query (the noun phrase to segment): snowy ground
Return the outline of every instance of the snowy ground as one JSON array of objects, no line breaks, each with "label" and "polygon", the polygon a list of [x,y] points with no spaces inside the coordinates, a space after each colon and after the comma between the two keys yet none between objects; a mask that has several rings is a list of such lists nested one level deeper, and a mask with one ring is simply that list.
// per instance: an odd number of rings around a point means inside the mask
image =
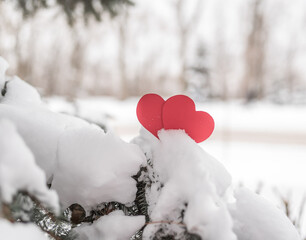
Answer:
[{"label": "snowy ground", "polygon": [[[224,164],[233,177],[233,181],[237,184],[242,184],[254,190],[262,184],[263,188],[262,194],[275,201],[280,201],[271,190],[276,189],[291,201],[296,203],[291,211],[295,212],[306,190],[306,106],[279,106],[266,103],[260,103],[249,105],[245,105],[238,102],[231,103],[204,103],[197,104],[197,109],[207,111],[214,117],[216,124],[215,131],[211,138],[200,144],[204,149]],[[128,141],[137,136],[140,128],[135,112],[138,99],[129,99],[125,101],[120,101],[110,98],[93,98],[79,99],[73,104],[67,102],[60,98],[52,98],[45,100],[52,110],[78,115],[97,122],[107,122],[109,128],[122,138]]]}]

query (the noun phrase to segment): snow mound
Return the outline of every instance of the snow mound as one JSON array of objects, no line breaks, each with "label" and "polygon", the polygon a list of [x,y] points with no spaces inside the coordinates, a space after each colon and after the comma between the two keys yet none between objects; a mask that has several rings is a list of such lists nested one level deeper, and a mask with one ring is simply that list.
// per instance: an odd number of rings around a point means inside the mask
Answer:
[{"label": "snow mound", "polygon": [[18,130],[18,131],[34,155],[38,165],[44,170],[48,180],[54,172],[58,143],[60,136],[68,129],[73,128],[85,128],[90,126],[90,124],[80,119],[66,115],[54,113],[43,107],[25,107],[17,105],[4,104],[0,104],[0,118],[6,118],[13,122]]},{"label": "snow mound", "polygon": [[0,219],[0,227],[1,239],[12,240],[16,240],[20,239],[27,240],[47,240],[49,239],[36,225],[32,224],[12,223],[6,220]]},{"label": "snow mound", "polygon": [[[27,83],[15,76],[13,77],[7,77],[5,73],[9,66],[7,62],[0,55],[0,92],[1,90],[0,101],[2,103],[8,103],[12,104],[31,105],[41,104],[41,101],[40,96],[36,89]],[[6,85],[6,89],[5,94],[1,94],[4,87],[4,85]]]},{"label": "snow mound", "polygon": [[48,180],[54,172],[58,143],[61,135],[68,129],[76,129],[90,127],[90,124],[81,119],[63,114],[54,113],[43,107],[25,107],[17,105],[4,104],[0,104],[0,118],[6,118],[12,121],[18,129],[18,131],[34,155],[38,165],[44,170]]},{"label": "snow mound", "polygon": [[245,188],[243,188],[236,190],[235,195],[237,201],[230,206],[230,210],[233,217],[235,219],[234,230],[239,240],[290,240],[300,240],[301,238],[293,225],[283,212],[272,204],[262,197],[256,194]]},{"label": "snow mound", "polygon": [[[142,129],[139,137],[134,140],[141,148],[147,158],[147,165],[148,171],[138,179],[147,183],[146,198],[148,205],[149,224],[144,229],[143,239],[151,239],[153,235],[162,238],[173,236],[177,239],[189,239],[182,228],[187,229],[189,233],[195,234],[206,240],[300,240],[299,234],[293,225],[283,212],[261,197],[245,189],[237,190],[234,197],[230,191],[231,177],[222,165],[208,154],[198,145],[182,130],[161,130],[158,134],[159,140],[147,131]],[[228,200],[236,198],[236,202],[230,204]]]},{"label": "snow mound", "polygon": [[59,211],[58,195],[53,190],[49,190],[46,185],[46,177],[44,173],[36,164],[33,155],[17,132],[15,126],[7,120],[1,120],[0,123],[0,180],[0,195],[3,201],[8,203],[12,201],[13,197],[18,191],[23,190],[28,192],[39,199],[42,202],[53,208],[57,214]]},{"label": "snow mound", "polygon": [[15,76],[11,78],[10,77],[7,83],[7,88],[6,93],[1,102],[1,103],[12,104],[25,105],[29,105],[33,106],[34,105],[38,105],[42,104],[40,96],[36,89],[24,81],[19,78]]},{"label": "snow mound", "polygon": [[[175,228],[177,224],[181,222],[186,225],[188,231],[209,240],[235,240],[236,236],[232,231],[233,223],[224,198],[226,190],[231,185],[231,177],[222,165],[203,150],[182,130],[161,130],[158,134],[160,141],[152,140],[152,138],[142,134],[142,138],[147,138],[151,147],[151,152],[146,152],[147,156],[151,156],[151,163],[153,170],[149,170],[150,178],[152,181],[151,189],[147,192],[147,200],[149,203],[149,211],[150,221],[157,222],[162,222],[167,221],[174,226],[167,227],[170,233],[172,227]],[[153,228],[150,226],[144,230],[145,239],[152,235]],[[144,144],[145,140],[142,140],[142,149],[148,149]],[[137,139],[136,142],[141,142]],[[217,230],[222,228],[222,231]],[[176,230],[171,231],[176,233]]]},{"label": "snow mound", "polygon": [[145,159],[143,154],[137,145],[124,142],[118,137],[110,133],[106,133],[97,127],[78,129],[66,131],[62,136],[59,142],[58,159],[56,169],[53,180],[52,186],[59,194],[61,203],[66,207],[74,203],[78,203],[88,210],[100,203],[105,202],[116,201],[122,203],[128,203],[133,202],[137,190],[136,185],[136,181],[132,178],[139,170]]},{"label": "snow mound", "polygon": [[91,225],[79,227],[77,230],[78,235],[79,235],[78,239],[83,240],[98,240],[102,239],[113,240],[127,240],[131,238],[138,230],[140,230],[145,223],[145,216],[124,216],[124,213],[121,211],[115,211],[107,215],[102,217]]},{"label": "snow mound", "polygon": [[57,148],[59,137],[64,133],[66,129],[73,128],[81,128],[90,126],[91,125],[87,122],[78,118],[62,114],[55,113],[49,110],[43,102],[41,102],[40,97],[36,89],[17,77],[10,78],[5,76],[5,70],[8,65],[1,57],[0,60],[0,79],[9,79],[7,85],[6,94],[0,98],[0,118],[4,118],[8,119],[14,123],[23,139],[34,155],[38,165],[44,170],[48,179],[53,175],[56,158]]},{"label": "snow mound", "polygon": [[158,135],[160,140],[153,148],[154,167],[160,175],[161,182],[174,181],[182,186],[189,186],[180,191],[185,191],[185,195],[189,195],[195,191],[195,189],[203,183],[204,178],[208,177],[214,186],[218,195],[223,195],[231,183],[231,176],[220,162],[207,153],[193,140],[182,130],[161,130]]}]

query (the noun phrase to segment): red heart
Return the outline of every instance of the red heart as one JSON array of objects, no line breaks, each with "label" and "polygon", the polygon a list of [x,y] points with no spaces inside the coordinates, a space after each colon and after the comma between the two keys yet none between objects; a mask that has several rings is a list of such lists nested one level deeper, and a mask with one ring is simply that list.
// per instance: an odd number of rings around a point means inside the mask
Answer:
[{"label": "red heart", "polygon": [[156,94],[145,94],[139,101],[137,105],[136,113],[139,121],[143,126],[145,128],[158,138],[157,132],[161,129],[163,128],[162,115],[162,109],[165,102],[163,98]]},{"label": "red heart", "polygon": [[198,143],[203,141],[207,139],[212,133],[214,129],[214,121],[212,117],[208,113],[200,111],[196,111],[195,106],[193,100],[186,96],[182,95],[177,95],[170,98],[164,103],[163,108],[162,117],[164,129],[182,129],[194,140]]}]

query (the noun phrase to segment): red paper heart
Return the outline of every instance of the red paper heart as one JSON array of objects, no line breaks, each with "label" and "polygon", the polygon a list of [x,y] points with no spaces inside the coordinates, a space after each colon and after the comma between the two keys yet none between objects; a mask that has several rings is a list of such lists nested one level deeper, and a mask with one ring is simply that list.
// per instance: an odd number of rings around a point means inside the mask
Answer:
[{"label": "red paper heart", "polygon": [[186,96],[182,95],[177,95],[170,98],[165,102],[163,106],[162,117],[164,129],[182,129],[194,140],[198,143],[203,141],[207,139],[212,133],[214,129],[214,121],[212,117],[208,113],[200,111],[196,111],[195,106],[193,100]]},{"label": "red paper heart", "polygon": [[145,128],[158,138],[157,132],[161,129],[163,128],[162,115],[162,109],[165,102],[163,98],[156,94],[145,94],[139,101],[137,105],[136,113],[139,121],[143,126]]}]

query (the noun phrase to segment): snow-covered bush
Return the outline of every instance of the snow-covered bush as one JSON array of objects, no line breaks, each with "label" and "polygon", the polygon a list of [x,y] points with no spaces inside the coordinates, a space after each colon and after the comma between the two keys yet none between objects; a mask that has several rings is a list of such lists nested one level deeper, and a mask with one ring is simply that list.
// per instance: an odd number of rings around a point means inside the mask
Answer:
[{"label": "snow-covered bush", "polygon": [[142,153],[137,145],[127,143],[111,133],[105,133],[102,129],[93,126],[85,128],[70,130],[66,130],[59,140],[58,146],[57,161],[52,184],[52,188],[56,190],[60,196],[61,202],[65,208],[76,202],[88,210],[103,202],[119,202],[124,204],[133,203],[137,190],[135,181],[131,176],[136,175],[139,170],[140,165],[144,163],[145,159]]},{"label": "snow-covered bush", "polygon": [[[0,108],[0,217],[17,223],[12,224],[0,219],[0,237],[10,237],[12,227],[17,235],[14,239],[19,239],[19,234],[35,240],[34,234],[43,235],[31,226],[23,228],[21,222],[34,222],[53,239],[108,240],[143,239],[187,239],[220,240],[295,240],[301,239],[292,224],[281,211],[261,197],[244,189],[238,189],[233,193],[231,189],[231,177],[224,166],[206,152],[182,130],[161,130],[158,134],[159,140],[144,129],[131,143],[126,143],[111,132],[106,133],[99,127],[77,118],[53,112],[46,107],[35,89],[16,77],[6,77],[5,72],[7,65],[0,57],[0,85],[1,89]],[[57,215],[59,208],[57,204],[58,198],[61,206],[61,214]],[[47,182],[51,190],[46,187]]]},{"label": "snow-covered bush", "polygon": [[0,120],[0,151],[1,155],[0,160],[0,192],[1,200],[6,203],[12,202],[14,195],[19,191],[26,191],[30,194],[37,197],[38,200],[47,204],[47,206],[51,207],[55,213],[59,213],[60,209],[59,208],[58,196],[54,190],[48,190],[46,183],[46,178],[44,173],[36,164],[33,155],[17,132],[15,126],[10,122],[6,120]]}]

